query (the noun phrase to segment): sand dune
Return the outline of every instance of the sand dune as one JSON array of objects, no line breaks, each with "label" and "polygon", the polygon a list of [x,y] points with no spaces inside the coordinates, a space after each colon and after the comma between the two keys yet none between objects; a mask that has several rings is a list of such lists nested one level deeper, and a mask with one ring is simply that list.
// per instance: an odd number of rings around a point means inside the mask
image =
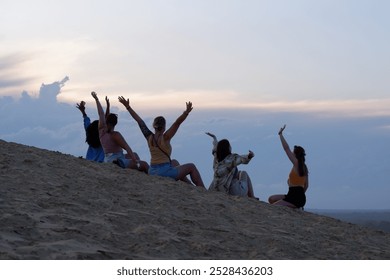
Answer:
[{"label": "sand dune", "polygon": [[100,164],[55,152],[0,141],[0,259],[215,259],[390,259],[390,233],[372,230],[309,212],[273,206],[251,199],[234,197],[212,192],[168,179],[146,175],[136,171],[124,170],[112,164]]}]

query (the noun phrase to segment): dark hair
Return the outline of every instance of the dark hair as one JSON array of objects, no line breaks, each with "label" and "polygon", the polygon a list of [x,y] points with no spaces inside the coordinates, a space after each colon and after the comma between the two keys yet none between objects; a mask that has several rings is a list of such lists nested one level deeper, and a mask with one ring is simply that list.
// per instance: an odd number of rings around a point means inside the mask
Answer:
[{"label": "dark hair", "polygon": [[164,129],[166,125],[166,121],[164,117],[160,116],[159,116],[155,118],[153,124],[154,129],[155,129],[159,131],[163,130]]},{"label": "dark hair", "polygon": [[229,142],[227,139],[223,139],[218,142],[216,152],[218,162],[220,162],[226,158],[227,156],[231,154],[231,147]]},{"label": "dark hair", "polygon": [[112,125],[113,127],[116,126],[118,119],[117,115],[112,113],[111,113],[107,116],[106,123]]},{"label": "dark hair", "polygon": [[294,146],[294,151],[293,151],[298,161],[298,173],[300,177],[305,176],[308,174],[308,170],[306,165],[305,162],[305,149],[300,146]]},{"label": "dark hair", "polygon": [[86,132],[86,141],[88,144],[90,146],[94,148],[99,148],[101,145],[99,137],[98,125],[99,121],[97,120],[95,120],[87,127]]}]

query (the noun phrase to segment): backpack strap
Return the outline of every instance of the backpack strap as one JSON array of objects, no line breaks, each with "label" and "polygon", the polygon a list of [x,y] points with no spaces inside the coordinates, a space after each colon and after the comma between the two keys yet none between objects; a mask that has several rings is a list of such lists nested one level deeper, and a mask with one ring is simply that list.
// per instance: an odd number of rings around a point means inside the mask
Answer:
[{"label": "backpack strap", "polygon": [[170,157],[168,153],[161,148],[158,144],[158,141],[161,135],[160,135],[156,141],[155,136],[155,134],[152,135],[154,144],[168,157],[170,163],[172,162]]}]

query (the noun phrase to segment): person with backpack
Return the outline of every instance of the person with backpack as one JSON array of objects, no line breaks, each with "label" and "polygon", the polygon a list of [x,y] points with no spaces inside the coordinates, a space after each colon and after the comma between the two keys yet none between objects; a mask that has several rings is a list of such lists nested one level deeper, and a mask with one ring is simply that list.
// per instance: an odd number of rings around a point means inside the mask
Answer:
[{"label": "person with backpack", "polygon": [[[204,184],[197,168],[193,163],[182,164],[181,166],[177,160],[171,159],[172,149],[170,141],[174,137],[180,126],[184,121],[192,110],[193,108],[191,102],[186,103],[186,109],[168,129],[166,129],[166,122],[164,117],[160,116],[155,118],[153,123],[154,133],[148,129],[145,123],[140,117],[132,108],[130,105],[129,99],[126,100],[123,96],[118,97],[120,103],[122,103],[130,114],[138,124],[148,144],[151,157],[150,168],[147,174],[173,178],[176,180],[181,180],[204,188]],[[191,181],[186,177],[190,174]]]},{"label": "person with backpack", "polygon": [[235,153],[232,153],[232,149],[229,141],[225,139],[218,141],[216,136],[214,134],[207,132],[206,134],[213,138],[213,146],[212,153],[214,157],[213,164],[214,174],[213,179],[208,190],[215,191],[221,191],[231,195],[254,198],[259,199],[255,197],[251,180],[247,172],[238,170],[238,165],[243,164],[248,164],[254,156],[254,154],[251,150],[247,155],[239,155]]}]

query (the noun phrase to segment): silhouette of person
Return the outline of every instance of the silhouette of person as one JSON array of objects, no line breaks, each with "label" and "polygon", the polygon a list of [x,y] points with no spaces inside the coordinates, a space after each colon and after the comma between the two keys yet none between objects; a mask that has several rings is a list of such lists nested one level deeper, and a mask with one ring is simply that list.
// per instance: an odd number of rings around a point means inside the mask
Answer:
[{"label": "silhouette of person", "polygon": [[[180,126],[184,121],[192,110],[193,108],[191,102],[186,103],[186,109],[166,131],[166,122],[164,117],[160,116],[155,118],[153,123],[154,133],[148,129],[144,121],[140,117],[132,108],[128,98],[127,100],[122,96],[117,99],[126,107],[126,109],[138,124],[147,142],[151,156],[150,168],[148,173],[151,175],[155,175],[172,178],[176,180],[181,180],[190,183],[192,183],[200,187],[205,187],[198,169],[193,163],[189,163],[180,165],[177,160],[171,160],[172,147],[170,143],[171,139],[174,137]],[[187,175],[190,175],[191,181],[187,180]]]},{"label": "silhouette of person", "polygon": [[[95,99],[97,107],[99,118],[99,123],[98,125],[100,141],[103,147],[105,155],[104,162],[111,162],[116,163],[123,168],[127,168],[136,169],[140,171],[147,172],[149,167],[147,163],[138,159],[136,155],[132,150],[121,134],[121,133],[115,130],[115,126],[117,125],[118,119],[117,114],[109,113],[106,118],[104,112],[97,95],[94,91],[91,94],[94,99]],[[123,150],[127,152],[126,156],[124,155]]]},{"label": "silhouette of person", "polygon": [[99,137],[98,124],[98,120],[96,120],[91,123],[90,119],[86,113],[85,103],[86,102],[82,101],[76,104],[76,108],[78,108],[82,114],[83,118],[84,126],[86,133],[86,140],[88,147],[86,155],[86,159],[91,161],[102,162],[104,161],[104,153]]},{"label": "silhouette of person", "polygon": [[288,158],[292,162],[293,166],[291,170],[287,181],[289,188],[287,195],[278,194],[270,196],[268,200],[270,204],[286,206],[293,208],[303,208],[306,203],[306,196],[305,194],[309,186],[308,169],[305,163],[305,150],[300,146],[294,146],[293,152],[290,148],[286,140],[283,135],[283,132],[286,127],[286,124],[279,130],[279,134],[282,146]]},{"label": "silhouette of person", "polygon": [[247,155],[239,155],[235,153],[232,153],[232,149],[229,141],[225,139],[218,141],[216,136],[214,134],[207,132],[206,134],[213,138],[213,146],[212,153],[214,157],[213,163],[214,175],[212,183],[210,185],[209,190],[225,192],[232,195],[255,198],[251,180],[246,171],[239,171],[237,166],[241,164],[248,164],[254,156],[254,154],[251,150]]}]

